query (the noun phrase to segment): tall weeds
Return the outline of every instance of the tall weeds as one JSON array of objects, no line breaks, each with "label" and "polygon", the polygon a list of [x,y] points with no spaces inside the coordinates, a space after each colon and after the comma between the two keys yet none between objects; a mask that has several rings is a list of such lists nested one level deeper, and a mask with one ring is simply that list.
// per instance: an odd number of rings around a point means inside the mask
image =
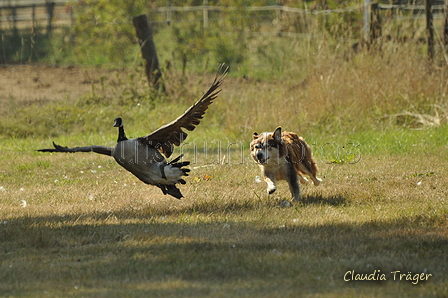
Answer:
[{"label": "tall weeds", "polygon": [[[417,29],[410,40],[392,38],[397,24],[384,28],[384,38],[369,49],[357,48],[349,39],[339,40],[327,32],[306,38],[290,36],[252,36],[244,46],[244,61],[231,63],[230,73],[223,85],[221,94],[209,110],[204,121],[205,125],[196,135],[201,137],[210,135],[243,140],[254,131],[268,131],[281,124],[285,129],[301,132],[325,134],[348,134],[355,132],[401,127],[419,128],[442,125],[447,122],[448,110],[446,97],[448,93],[447,66],[440,58],[432,63],[428,61],[422,44],[418,42],[423,33]],[[101,134],[110,131],[110,120],[121,115],[136,133],[146,133],[174,119],[199,98],[212,82],[217,65],[213,59],[206,55],[194,58],[200,61],[183,71],[174,56],[170,58],[173,49],[172,36],[162,30],[155,35],[157,45],[161,44],[162,59],[168,62],[162,70],[167,93],[163,94],[148,89],[141,67],[134,64],[129,68],[104,73],[92,71],[91,92],[75,101],[43,101],[37,104],[22,106],[16,103],[14,109],[4,113],[4,119],[0,125],[0,135],[19,137],[86,133]],[[228,33],[223,31],[221,36],[213,35],[214,39],[225,39]],[[47,128],[55,124],[50,135]],[[406,27],[402,32],[414,32]],[[34,113],[36,109],[40,110],[39,116]]]}]

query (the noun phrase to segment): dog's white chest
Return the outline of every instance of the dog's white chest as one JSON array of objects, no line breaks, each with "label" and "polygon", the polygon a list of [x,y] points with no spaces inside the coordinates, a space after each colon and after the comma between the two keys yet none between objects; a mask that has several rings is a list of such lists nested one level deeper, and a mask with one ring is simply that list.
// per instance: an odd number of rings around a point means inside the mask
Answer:
[{"label": "dog's white chest", "polygon": [[287,162],[285,158],[277,158],[275,159],[269,160],[268,163],[262,164],[259,165],[261,169],[264,174],[271,174],[275,176],[275,179],[283,180],[286,172],[287,166]]}]

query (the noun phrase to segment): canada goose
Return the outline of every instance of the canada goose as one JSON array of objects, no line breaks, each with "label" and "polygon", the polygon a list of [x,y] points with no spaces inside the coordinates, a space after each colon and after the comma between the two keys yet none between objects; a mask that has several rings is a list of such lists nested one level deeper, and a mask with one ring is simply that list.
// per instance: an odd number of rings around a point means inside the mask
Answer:
[{"label": "canada goose", "polygon": [[168,194],[179,199],[183,197],[180,191],[176,186],[177,183],[184,184],[186,183],[181,176],[187,176],[190,170],[184,167],[191,163],[187,161],[181,161],[182,155],[169,162],[165,159],[170,157],[173,152],[174,146],[178,146],[186,139],[187,135],[183,128],[191,132],[199,124],[208,107],[217,96],[221,89],[218,89],[223,81],[228,72],[228,68],[221,64],[214,80],[211,86],[205,94],[179,117],[170,123],[163,126],[146,136],[132,139],[128,139],[125,134],[123,122],[121,118],[114,119],[114,127],[118,127],[118,137],[116,147],[111,147],[96,145],[69,148],[57,145],[53,142],[54,148],[48,149],[39,149],[40,152],[94,152],[100,154],[111,156],[115,159],[117,163],[133,174],[142,181],[147,184],[154,185],[160,188],[165,195]]}]

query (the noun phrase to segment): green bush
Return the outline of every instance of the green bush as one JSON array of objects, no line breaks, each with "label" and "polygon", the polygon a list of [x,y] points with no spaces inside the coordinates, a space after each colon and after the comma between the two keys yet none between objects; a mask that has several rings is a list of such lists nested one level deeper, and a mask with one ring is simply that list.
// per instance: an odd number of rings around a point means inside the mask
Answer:
[{"label": "green bush", "polygon": [[125,63],[133,60],[135,56],[135,45],[136,43],[134,30],[132,24],[132,17],[145,13],[147,9],[147,2],[140,0],[135,1],[107,0],[85,0],[74,5],[74,9],[76,18],[73,28],[74,41],[73,50],[73,54],[80,63],[93,63],[97,64],[108,63]]}]

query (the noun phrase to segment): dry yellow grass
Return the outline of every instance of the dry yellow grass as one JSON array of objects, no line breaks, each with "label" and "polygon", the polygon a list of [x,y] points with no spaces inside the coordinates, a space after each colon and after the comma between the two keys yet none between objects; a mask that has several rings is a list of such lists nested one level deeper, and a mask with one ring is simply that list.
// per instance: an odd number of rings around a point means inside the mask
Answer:
[{"label": "dry yellow grass", "polygon": [[[38,154],[30,152],[15,152],[9,148],[2,160],[2,175],[11,177],[1,183],[1,288],[5,297],[94,297],[98,296],[123,297],[211,297],[298,297],[418,297],[443,297],[448,291],[446,252],[447,239],[446,166],[443,152],[421,157],[420,153],[405,153],[398,155],[366,155],[356,164],[319,164],[324,182],[320,187],[303,186],[303,201],[289,208],[280,208],[280,202],[291,197],[286,184],[281,182],[278,192],[269,197],[265,193],[265,185],[254,182],[259,168],[246,159],[246,163],[197,165],[183,188],[184,200],[178,200],[162,195],[158,189],[143,184],[106,157],[94,155]],[[386,274],[388,280],[381,282],[344,281],[344,274],[352,270],[358,273],[372,273],[376,270]],[[433,274],[428,281],[420,281],[417,286],[410,281],[394,281],[391,272],[396,271]]]},{"label": "dry yellow grass", "polygon": [[[190,136],[182,149],[193,163],[191,174],[182,188],[183,200],[163,196],[157,188],[144,185],[109,158],[92,154],[42,154],[33,150],[49,146],[53,140],[62,145],[114,144],[116,135],[111,122],[117,116],[124,116],[129,137],[146,134],[183,112],[209,84],[207,77],[198,82],[197,77],[185,78],[184,84],[173,72],[168,88],[172,99],[157,107],[150,97],[141,96],[142,79],[136,82],[114,81],[89,83],[95,94],[64,102],[64,97],[34,104],[2,105],[9,107],[0,124],[0,296],[13,297],[359,297],[448,297],[447,227],[448,223],[446,160],[448,149],[446,67],[431,67],[417,55],[384,51],[382,59],[373,53],[362,53],[349,62],[338,59],[327,50],[301,69],[291,68],[297,76],[266,80],[227,77],[219,98],[205,115],[204,122]],[[324,183],[319,187],[303,186],[303,201],[285,209],[279,206],[291,197],[286,183],[280,183],[276,193],[268,198],[264,183],[254,182],[260,170],[250,160],[248,146],[252,132],[272,130],[278,125],[302,135],[313,148]],[[386,281],[344,281],[347,272],[370,274],[376,271],[385,274]],[[393,280],[393,271],[412,274],[431,274],[428,280]],[[438,116],[439,123],[430,126],[412,115]],[[230,148],[230,158],[223,159]]]}]

